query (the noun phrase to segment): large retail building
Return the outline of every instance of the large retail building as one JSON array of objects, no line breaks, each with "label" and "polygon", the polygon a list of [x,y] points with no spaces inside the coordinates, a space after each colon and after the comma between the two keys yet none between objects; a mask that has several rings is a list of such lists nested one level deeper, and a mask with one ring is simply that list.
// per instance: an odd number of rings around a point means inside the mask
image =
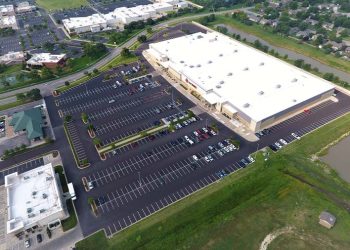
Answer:
[{"label": "large retail building", "polygon": [[278,122],[306,107],[331,97],[334,91],[333,85],[322,79],[283,61],[228,37],[220,33],[215,32],[201,33],[202,32],[152,44],[146,52],[151,59],[166,69],[171,74],[182,81],[192,93],[222,113],[230,119],[238,120],[254,131],[258,131]]}]

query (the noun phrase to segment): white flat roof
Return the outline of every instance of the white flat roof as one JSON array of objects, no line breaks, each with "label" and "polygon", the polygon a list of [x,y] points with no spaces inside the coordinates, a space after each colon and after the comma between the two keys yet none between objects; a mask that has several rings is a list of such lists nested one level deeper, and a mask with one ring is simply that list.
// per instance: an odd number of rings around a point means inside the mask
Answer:
[{"label": "white flat roof", "polygon": [[102,25],[106,24],[106,19],[105,21],[104,17],[99,14],[93,14],[93,15],[85,17],[74,17],[62,20],[63,24],[70,29],[78,28],[81,27],[85,27],[95,25]]},{"label": "white flat roof", "polygon": [[5,176],[5,187],[7,190],[7,205],[8,212],[7,233],[17,230],[28,225],[34,224],[42,219],[47,217],[55,213],[63,210],[60,197],[60,192],[58,188],[53,168],[51,163],[45,165],[26,172],[21,174],[15,173]]},{"label": "white flat roof", "polygon": [[[212,32],[205,34],[201,32],[157,43],[150,45],[149,53],[158,59],[162,57],[170,60],[161,63],[166,67],[170,66],[177,70],[191,82],[196,85],[198,90],[203,94],[213,92],[220,97],[220,103],[227,102],[256,121],[260,121],[330,90],[334,88],[330,83],[322,79],[285,62],[216,32]],[[213,103],[213,94],[209,94],[209,101]]]},{"label": "white flat roof", "polygon": [[55,55],[48,53],[39,53],[35,54],[32,54],[32,56],[27,62],[27,64],[34,65],[41,65],[44,63],[57,63],[67,55],[65,54],[59,54]]}]

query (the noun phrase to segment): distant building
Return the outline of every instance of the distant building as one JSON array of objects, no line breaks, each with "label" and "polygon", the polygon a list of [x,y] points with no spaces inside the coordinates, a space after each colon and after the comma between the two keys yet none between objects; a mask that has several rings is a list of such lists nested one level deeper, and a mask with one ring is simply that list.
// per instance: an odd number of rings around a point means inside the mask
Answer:
[{"label": "distant building", "polygon": [[21,51],[19,52],[15,52],[11,51],[4,55],[0,56],[0,64],[11,65],[21,63],[25,61],[26,55],[25,53]]},{"label": "distant building", "polygon": [[7,230],[7,234],[15,234],[35,226],[45,226],[52,222],[59,221],[68,217],[69,216],[63,204],[62,191],[59,180],[55,173],[51,163],[20,174],[17,172],[10,174],[4,177],[7,196]]},{"label": "distant building", "polygon": [[333,51],[337,51],[342,50],[345,45],[343,43],[339,43],[334,41],[330,41],[326,43],[326,45],[330,45]]},{"label": "distant building", "polygon": [[19,29],[18,28],[18,26],[17,21],[15,16],[14,15],[12,16],[0,16],[0,27],[1,29],[6,28],[11,28],[15,30]]},{"label": "distant building", "polygon": [[329,31],[332,31],[334,27],[334,24],[332,23],[324,23],[322,26],[323,28]]},{"label": "distant building", "polygon": [[27,134],[27,138],[31,141],[36,141],[42,139],[43,139],[43,127],[42,129],[43,123],[42,112],[40,108],[34,108],[26,110],[16,113],[13,115],[9,125],[13,126],[15,134],[16,133],[25,133]]},{"label": "distant building", "polygon": [[116,29],[123,30],[125,25],[129,24],[136,21],[144,21],[150,18],[155,19],[160,17],[164,15],[168,12],[173,11],[180,8],[184,8],[188,6],[188,3],[184,1],[174,0],[161,0],[154,3],[146,5],[140,5],[133,7],[120,7],[106,14],[94,14],[90,16],[86,17],[78,17],[66,19],[63,19],[62,22],[66,30],[71,34],[77,34],[87,32],[98,32],[102,30],[109,29]]},{"label": "distant building", "polygon": [[248,12],[247,15],[248,19],[253,22],[258,23],[259,23],[259,22],[261,19],[260,15],[254,13]]},{"label": "distant building", "polygon": [[329,229],[333,227],[336,221],[336,217],[330,213],[325,211],[324,211],[320,214],[319,219],[319,224]]},{"label": "distant building", "polygon": [[32,57],[26,62],[28,67],[33,68],[42,67],[44,66],[50,69],[54,69],[58,67],[63,67],[65,64],[66,58],[66,54],[61,54],[55,55],[48,53],[40,53],[36,54],[32,54]]},{"label": "distant building", "polygon": [[36,10],[36,6],[34,5],[30,5],[29,2],[20,2],[22,3],[18,3],[16,8],[16,12],[19,13],[24,13],[31,12]]},{"label": "distant building", "polygon": [[312,36],[316,34],[316,31],[308,29],[305,29],[307,30],[297,32],[295,36],[301,39],[305,40],[309,40],[313,37]]},{"label": "distant building", "polygon": [[14,6],[12,5],[1,5],[0,8],[0,16],[11,16],[15,15],[14,8]]}]

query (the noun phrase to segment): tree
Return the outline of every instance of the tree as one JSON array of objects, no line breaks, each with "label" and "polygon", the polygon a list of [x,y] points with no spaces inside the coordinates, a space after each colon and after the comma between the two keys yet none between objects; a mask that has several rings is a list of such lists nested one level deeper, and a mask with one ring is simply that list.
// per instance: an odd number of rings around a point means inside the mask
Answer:
[{"label": "tree", "polygon": [[40,89],[34,88],[36,89],[33,89],[28,92],[27,91],[26,97],[33,101],[36,101],[42,99],[42,96],[40,92]]},{"label": "tree", "polygon": [[84,44],[83,49],[85,55],[91,58],[96,58],[100,57],[107,52],[107,49],[105,45],[101,43],[93,44],[89,43],[85,43],[87,44]]},{"label": "tree", "polygon": [[88,116],[84,111],[81,115],[81,118],[84,123],[86,123],[88,120]]},{"label": "tree", "polygon": [[146,35],[142,35],[138,37],[137,40],[141,43],[143,43],[147,41],[147,36]]},{"label": "tree", "polygon": [[131,56],[131,53],[129,49],[124,47],[121,52],[121,56],[123,57],[127,57],[126,58]]},{"label": "tree", "polygon": [[96,138],[93,139],[93,144],[96,146],[101,145],[101,139],[100,139],[96,137]]},{"label": "tree", "polygon": [[99,72],[100,71],[96,68],[94,68],[93,71],[94,74],[98,74]]},{"label": "tree", "polygon": [[51,78],[52,76],[53,78],[53,74],[52,71],[47,68],[48,67],[43,67],[41,70],[41,74],[42,78],[47,79]]},{"label": "tree", "polygon": [[294,65],[297,67],[301,68],[304,64],[304,60],[302,59],[298,59],[294,61]]},{"label": "tree", "polygon": [[152,27],[148,27],[147,30],[146,30],[148,34],[152,33]]},{"label": "tree", "polygon": [[64,118],[65,123],[66,122],[70,122],[72,120],[72,116],[70,115],[66,115]]},{"label": "tree", "polygon": [[70,82],[69,81],[65,81],[64,85],[65,83],[65,86],[69,86],[70,84]]},{"label": "tree", "polygon": [[50,52],[52,52],[54,48],[54,44],[50,42],[46,42],[43,44],[43,48],[49,51]]}]

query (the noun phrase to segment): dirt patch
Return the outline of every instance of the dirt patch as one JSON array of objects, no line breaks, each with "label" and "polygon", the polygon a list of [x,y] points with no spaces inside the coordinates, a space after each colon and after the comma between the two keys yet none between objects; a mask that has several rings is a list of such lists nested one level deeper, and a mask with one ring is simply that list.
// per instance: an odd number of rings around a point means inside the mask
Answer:
[{"label": "dirt patch", "polygon": [[269,245],[274,239],[283,234],[290,233],[292,232],[293,228],[294,227],[284,227],[286,228],[279,229],[267,235],[262,242],[259,248],[259,250],[267,250],[267,249]]}]

